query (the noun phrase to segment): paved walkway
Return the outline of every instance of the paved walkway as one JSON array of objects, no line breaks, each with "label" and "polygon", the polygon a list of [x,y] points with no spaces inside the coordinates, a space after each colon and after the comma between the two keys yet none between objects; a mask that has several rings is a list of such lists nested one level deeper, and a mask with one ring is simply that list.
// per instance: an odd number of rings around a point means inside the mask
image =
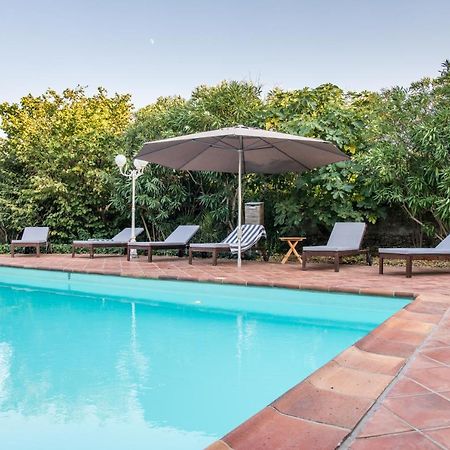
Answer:
[{"label": "paved walkway", "polygon": [[38,258],[32,255],[17,255],[14,259],[7,255],[0,255],[0,264],[28,267],[120,275],[138,277],[163,278],[245,284],[275,285],[306,289],[325,289],[368,293],[391,292],[404,293],[408,295],[423,293],[437,293],[450,294],[450,266],[446,269],[417,268],[411,279],[405,278],[405,267],[386,266],[384,276],[378,275],[378,268],[359,265],[342,265],[339,273],[334,272],[331,264],[308,264],[308,271],[302,271],[299,264],[293,263],[282,265],[278,263],[265,263],[261,261],[244,261],[241,269],[237,271],[236,260],[220,259],[217,266],[211,266],[211,259],[194,259],[193,265],[189,265],[186,258],[155,256],[151,264],[143,256],[137,261],[127,262],[125,256],[97,255],[92,259],[85,255],[72,258],[68,255],[43,255]]},{"label": "paved walkway", "polygon": [[84,256],[71,257],[67,255],[19,256],[13,259],[5,255],[0,255],[0,265],[4,265],[167,279],[209,281],[223,283],[254,284],[307,289],[329,290],[392,295],[417,295],[415,301],[389,319],[371,333],[353,345],[274,402],[210,447],[215,450],[280,449],[332,449],[336,448],[361,450],[372,449],[450,449],[450,269],[417,269],[411,280],[404,277],[404,268],[387,266],[384,276],[379,276],[376,267],[342,265],[340,273],[335,273],[329,264],[312,264],[308,271],[302,272],[297,264],[284,265],[246,260],[239,271],[232,260],[220,260],[217,267],[210,266],[209,260],[196,259],[191,267],[185,259],[156,257],[152,264],[143,259],[127,262],[124,257],[98,255],[92,260]]}]

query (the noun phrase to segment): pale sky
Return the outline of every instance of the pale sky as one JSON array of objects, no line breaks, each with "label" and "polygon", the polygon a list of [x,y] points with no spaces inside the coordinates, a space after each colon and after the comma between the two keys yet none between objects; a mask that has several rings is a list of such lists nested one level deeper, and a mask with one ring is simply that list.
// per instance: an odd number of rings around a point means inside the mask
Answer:
[{"label": "pale sky", "polygon": [[364,89],[377,90],[395,85],[405,85],[424,76],[436,76],[443,61],[450,58],[450,1],[446,0],[316,0],[257,0],[253,1],[175,0],[24,1],[0,0],[0,101],[15,102],[28,93],[40,95],[48,88],[60,90],[79,85],[88,86],[89,93],[99,86],[105,87],[109,93],[130,93],[135,107],[142,107],[160,96],[181,94],[187,98],[193,88],[201,84],[213,85],[223,80],[250,80],[262,84],[265,92],[276,86],[288,89],[313,87],[326,82],[332,82],[346,89],[360,90]]}]

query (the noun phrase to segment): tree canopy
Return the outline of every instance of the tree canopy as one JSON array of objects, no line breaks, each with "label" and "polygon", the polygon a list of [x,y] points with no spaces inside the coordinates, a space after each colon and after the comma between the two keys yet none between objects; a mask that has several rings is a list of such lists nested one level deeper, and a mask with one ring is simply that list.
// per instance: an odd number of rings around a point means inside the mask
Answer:
[{"label": "tree canopy", "polygon": [[38,97],[28,96],[23,98],[20,104],[0,104],[1,126],[7,136],[1,144],[0,163],[0,227],[7,238],[27,225],[44,224],[52,228],[52,236],[58,240],[66,240],[96,232],[101,232],[118,218],[108,211],[110,191],[105,175],[113,169],[113,155],[122,150],[122,135],[130,124],[132,108],[129,95],[109,97],[102,88],[95,95],[88,97],[82,88],[65,90],[61,95],[51,90]]},{"label": "tree canopy", "polygon": [[[0,125],[5,134],[0,140],[0,226],[4,240],[10,239],[25,226],[43,224],[51,227],[53,240],[67,243],[74,238],[108,235],[129,221],[130,199],[130,183],[114,168],[114,155],[124,153],[131,159],[147,141],[240,124],[330,140],[349,155],[351,160],[300,174],[266,175],[248,174],[244,180],[244,201],[264,201],[266,205],[266,224],[274,246],[280,233],[317,233],[328,230],[336,220],[364,220],[374,224],[394,207],[403,211],[404,222],[418,227],[429,236],[441,238],[450,231],[450,64],[446,61],[439,76],[418,81],[406,88],[395,87],[381,92],[349,92],[331,84],[295,90],[274,89],[264,96],[261,87],[250,82],[225,81],[215,86],[198,86],[187,100],[178,96],[161,98],[138,111],[133,111],[130,97],[126,95],[109,96],[103,88],[89,96],[83,88],[69,89],[61,93],[50,90],[38,97],[26,96],[17,104],[0,104]],[[137,203],[138,219],[151,239],[163,239],[178,223],[197,223],[201,225],[201,239],[218,239],[236,223],[236,177],[231,174],[176,171],[150,164],[138,182]]]},{"label": "tree canopy", "polygon": [[438,78],[426,78],[412,84],[407,88],[396,87],[382,93],[382,101],[377,109],[380,119],[379,133],[376,141],[369,152],[360,159],[365,176],[369,178],[370,193],[379,204],[387,204],[400,207],[410,219],[420,225],[424,232],[439,239],[446,237],[450,231],[450,62],[446,61]]}]

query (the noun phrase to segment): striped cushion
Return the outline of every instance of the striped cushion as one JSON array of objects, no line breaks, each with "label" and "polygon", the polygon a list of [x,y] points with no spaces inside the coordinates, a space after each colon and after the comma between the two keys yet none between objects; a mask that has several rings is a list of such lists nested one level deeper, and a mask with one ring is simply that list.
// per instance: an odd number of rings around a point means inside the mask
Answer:
[{"label": "striped cushion", "polygon": [[[243,224],[242,227],[241,253],[246,251],[252,247],[258,242],[261,237],[266,237],[266,233],[265,229],[263,225]],[[237,228],[232,231],[232,233],[226,238],[222,242],[230,245],[230,249],[232,254],[238,253],[238,247]]]}]

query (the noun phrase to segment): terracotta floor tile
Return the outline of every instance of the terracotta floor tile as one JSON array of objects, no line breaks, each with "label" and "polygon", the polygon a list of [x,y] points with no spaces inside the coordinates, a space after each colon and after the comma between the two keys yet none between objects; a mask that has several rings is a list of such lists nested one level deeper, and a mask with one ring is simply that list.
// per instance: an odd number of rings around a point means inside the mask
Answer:
[{"label": "terracotta floor tile", "polygon": [[437,324],[441,319],[441,315],[437,314],[422,313],[410,311],[406,309],[403,309],[397,313],[397,317],[409,320],[418,320],[424,322],[433,324]]},{"label": "terracotta floor tile", "polygon": [[434,360],[442,363],[448,365],[450,365],[450,347],[445,348],[433,349],[423,350],[421,353],[426,356],[433,359]]},{"label": "terracotta floor tile", "polygon": [[450,367],[443,366],[441,367],[435,367],[424,369],[416,369],[412,368],[407,370],[406,375],[413,380],[418,382],[423,385],[435,391],[446,391],[450,390]]},{"label": "terracotta floor tile", "polygon": [[208,446],[205,450],[230,450],[231,448],[226,443],[221,440],[219,440]]},{"label": "terracotta floor tile", "polygon": [[400,330],[410,332],[421,334],[428,334],[434,327],[434,325],[429,323],[417,320],[407,319],[403,319],[396,316],[390,318],[384,322],[380,329],[385,328],[392,328],[396,330]]},{"label": "terracotta floor tile", "polygon": [[389,392],[387,396],[390,397],[401,397],[415,395],[425,394],[429,394],[430,391],[417,383],[405,377],[403,377],[397,381]]},{"label": "terracotta floor tile", "polygon": [[449,346],[450,344],[448,339],[442,338],[436,338],[433,333],[433,336],[427,340],[423,347],[422,346],[422,350],[440,348],[444,348]]},{"label": "terracotta floor tile", "polygon": [[426,336],[425,334],[406,331],[401,329],[389,328],[382,325],[374,330],[372,333],[375,337],[381,338],[387,340],[391,342],[395,342],[407,344],[415,347],[421,344],[424,340]]},{"label": "terracotta floor tile", "polygon": [[369,334],[356,343],[355,346],[362,350],[379,354],[386,355],[401,357],[408,357],[416,350],[416,346],[408,344],[398,342],[394,342],[386,339],[381,339],[372,334]]},{"label": "terracotta floor tile", "polygon": [[340,366],[336,363],[331,362],[321,368],[310,376],[308,380],[311,384],[320,389],[331,391],[342,394],[352,396],[374,399],[378,397],[392,380],[392,376],[381,374],[365,372]]},{"label": "terracotta floor tile", "polygon": [[397,433],[407,431],[413,431],[412,427],[404,422],[387,409],[381,406],[366,423],[361,432],[359,437],[366,437]]},{"label": "terracotta floor tile", "polygon": [[413,361],[412,361],[410,366],[409,369],[425,369],[435,367],[443,367],[443,364],[427,357],[424,353],[424,352],[419,353],[421,354],[414,355]]},{"label": "terracotta floor tile", "polygon": [[408,311],[423,313],[441,315],[447,310],[446,306],[440,303],[432,302],[415,302],[407,306],[404,308]]},{"label": "terracotta floor tile", "polygon": [[320,424],[286,416],[277,412],[272,408],[267,407],[238,428],[234,430],[222,439],[235,450],[248,450],[252,449],[265,450],[312,450],[327,450],[336,448],[346,435],[348,431],[323,424]]},{"label": "terracotta floor tile", "polygon": [[315,387],[308,382],[303,382],[274,402],[273,406],[282,413],[306,419],[346,428],[353,428],[372,405],[374,400],[344,395],[336,392],[322,390]]},{"label": "terracotta floor tile", "polygon": [[398,416],[415,427],[421,429],[436,427],[450,426],[450,401],[446,400],[437,394],[432,393],[423,395],[415,397],[408,397],[386,398],[382,404]]},{"label": "terracotta floor tile", "polygon": [[394,296],[394,291],[386,291],[388,290],[381,288],[383,287],[375,288],[371,287],[369,288],[361,288],[359,292],[362,294],[369,295],[376,295],[374,296],[383,295]]},{"label": "terracotta floor tile", "polygon": [[351,450],[437,450],[440,448],[418,432],[406,432],[399,434],[387,435],[376,437],[357,439],[350,447]]},{"label": "terracotta floor tile", "polygon": [[448,295],[448,292],[437,292],[435,291],[426,295],[426,301],[431,301],[433,302],[446,304],[450,306],[450,299]]},{"label": "terracotta floor tile", "polygon": [[352,346],[343,352],[334,359],[336,362],[342,366],[365,371],[370,372],[380,373],[388,375],[395,375],[404,364],[405,360],[404,358],[385,355],[363,351],[354,346]]},{"label": "terracotta floor tile", "polygon": [[448,426],[447,428],[443,428],[436,430],[430,431],[426,431],[425,434],[441,445],[446,448],[450,448],[450,429]]},{"label": "terracotta floor tile", "polygon": [[440,391],[439,394],[441,396],[449,400],[450,400],[450,391]]},{"label": "terracotta floor tile", "polygon": [[450,327],[447,325],[443,323],[442,322],[442,326],[436,331],[435,335],[439,338],[448,338],[449,336]]}]

